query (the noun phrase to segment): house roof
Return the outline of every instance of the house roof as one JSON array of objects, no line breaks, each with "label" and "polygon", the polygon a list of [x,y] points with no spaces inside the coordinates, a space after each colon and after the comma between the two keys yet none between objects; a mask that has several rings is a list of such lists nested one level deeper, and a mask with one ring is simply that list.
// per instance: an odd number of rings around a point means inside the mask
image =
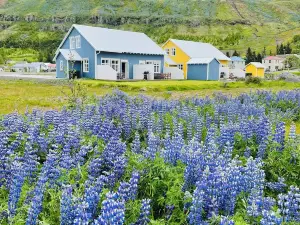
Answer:
[{"label": "house roof", "polygon": [[[189,64],[208,64],[214,60],[216,58],[192,58],[186,63]],[[217,61],[220,63],[218,60]]]},{"label": "house roof", "polygon": [[44,64],[45,65],[44,63],[40,62],[35,62],[28,64],[28,67],[32,68],[37,67],[39,67]]},{"label": "house roof", "polygon": [[14,65],[13,64],[12,68],[25,68],[26,67],[27,69],[28,65],[27,63],[18,63]]},{"label": "house roof", "polygon": [[195,42],[191,41],[178,40],[174,39],[169,39],[174,43],[191,58],[215,58],[218,60],[225,60],[230,61],[230,57],[229,59],[226,55],[225,56],[222,52],[212,45],[208,43]]},{"label": "house roof", "polygon": [[264,60],[282,60],[282,58],[281,57],[273,56],[267,56],[269,57],[265,57]]},{"label": "house roof", "polygon": [[63,56],[66,60],[80,61],[82,60],[81,56],[76,52],[78,51],[66,49],[60,49],[59,51]]},{"label": "house roof", "polygon": [[240,63],[240,61],[244,62],[245,60],[243,58],[236,56],[232,56],[231,59],[233,61],[239,61]]},{"label": "house roof", "polygon": [[247,65],[246,66],[246,67],[250,65],[250,64],[253,65],[258,68],[265,68],[265,67],[262,63],[256,62],[251,62]]},{"label": "house roof", "polygon": [[127,31],[111,29],[98,27],[87,26],[81,25],[73,25],[84,38],[94,47],[96,51],[112,52],[121,53],[143,54],[156,55],[164,55],[165,53],[161,48],[144,33]]},{"label": "house roof", "polygon": [[164,61],[169,65],[177,65],[177,63],[176,63],[167,55],[164,56]]}]

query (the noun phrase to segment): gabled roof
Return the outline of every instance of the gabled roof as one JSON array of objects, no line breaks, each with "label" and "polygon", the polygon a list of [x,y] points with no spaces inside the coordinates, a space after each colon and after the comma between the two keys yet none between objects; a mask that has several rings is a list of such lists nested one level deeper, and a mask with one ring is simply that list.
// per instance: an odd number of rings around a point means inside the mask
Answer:
[{"label": "gabled roof", "polygon": [[218,60],[225,60],[230,61],[230,57],[229,59],[226,55],[225,56],[222,52],[212,45],[208,43],[195,42],[191,41],[178,40],[174,39],[170,39],[170,41],[171,41],[176,45],[183,51],[191,58],[215,58]]},{"label": "gabled roof", "polygon": [[257,68],[264,68],[266,67],[262,64],[258,62],[251,62],[247,65],[246,66],[246,67],[250,65],[250,64],[255,66]]},{"label": "gabled roof", "polygon": [[18,63],[14,65],[13,64],[12,68],[27,68],[28,66],[28,64],[26,63]]},{"label": "gabled roof", "polygon": [[164,61],[169,65],[178,65],[167,55],[164,56]]},{"label": "gabled roof", "polygon": [[269,57],[265,57],[264,60],[282,60],[282,58],[275,56],[267,56]]},{"label": "gabled roof", "polygon": [[[190,59],[187,63],[188,64],[208,64],[214,60],[216,58],[194,58]],[[218,61],[217,59],[218,63],[221,63]]]},{"label": "gabled roof", "polygon": [[242,60],[242,62],[246,61],[242,58],[237,56],[232,56],[231,59],[233,61],[237,61],[241,62]]},{"label": "gabled roof", "polygon": [[46,65],[42,62],[35,62],[28,64],[28,67],[32,68],[39,67],[42,65]]},{"label": "gabled roof", "polygon": [[81,61],[82,59],[80,55],[74,50],[64,49],[60,49],[59,51],[63,56],[66,60]]}]

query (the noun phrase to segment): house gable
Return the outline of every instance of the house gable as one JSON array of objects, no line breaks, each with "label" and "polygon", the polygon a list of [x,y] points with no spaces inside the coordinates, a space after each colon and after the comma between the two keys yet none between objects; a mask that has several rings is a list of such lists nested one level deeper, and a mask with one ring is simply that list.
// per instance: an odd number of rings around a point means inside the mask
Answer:
[{"label": "house gable", "polygon": [[[73,37],[75,38],[80,37],[80,46],[78,49],[76,46],[76,42],[75,44],[75,48],[70,50],[73,50],[77,52],[82,59],[88,59],[89,63],[89,71],[87,72],[82,72],[82,77],[90,78],[93,79],[95,78],[96,68],[95,60],[96,58],[96,52],[94,48],[85,38],[76,28],[72,26],[72,27],[60,45],[60,46],[57,51],[58,51],[55,58],[56,60],[58,55],[62,55],[59,52],[60,49],[65,49],[69,50],[70,48],[70,38]],[[73,68],[68,68],[71,69]]]},{"label": "house gable", "polygon": [[[169,55],[168,55],[170,58],[172,60],[178,65],[182,64],[183,66],[184,77],[186,80],[187,76],[187,63],[191,58],[180,48],[170,39],[161,47],[165,50],[165,52],[167,48],[168,50],[169,48]],[[176,54],[174,57],[171,53],[173,47],[174,48],[176,49]]]}]

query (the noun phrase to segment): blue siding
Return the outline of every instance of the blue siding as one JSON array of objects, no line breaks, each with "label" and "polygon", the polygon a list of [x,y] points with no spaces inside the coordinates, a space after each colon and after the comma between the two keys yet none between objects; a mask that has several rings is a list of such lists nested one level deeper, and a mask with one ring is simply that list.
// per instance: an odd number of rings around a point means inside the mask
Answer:
[{"label": "blue siding", "polygon": [[97,64],[100,65],[101,65],[101,59],[104,58],[114,58],[124,60],[128,60],[129,66],[129,79],[133,79],[133,65],[139,64],[139,61],[142,60],[157,60],[161,61],[161,73],[163,72],[164,62],[164,56],[162,55],[151,55],[133,54],[117,53],[103,52],[99,52],[101,53],[97,55]]},{"label": "blue siding", "polygon": [[207,65],[205,64],[189,64],[188,66],[187,79],[190,80],[207,80]]},{"label": "blue siding", "polygon": [[[66,76],[67,70],[67,62],[63,56],[59,53],[59,54],[56,60],[56,78],[67,78],[67,74]],[[60,63],[62,59],[64,67],[63,71],[60,71]]]},{"label": "blue siding", "polygon": [[78,52],[79,55],[83,58],[88,58],[89,60],[89,72],[87,73],[83,73],[82,71],[82,77],[90,78],[94,79],[95,77],[95,51],[94,49],[85,38],[81,36],[79,32],[74,28],[73,29],[63,44],[61,48],[62,49],[70,49],[70,42],[69,37],[73,36],[77,36],[80,35],[81,37],[81,48],[75,49],[74,50]]},{"label": "blue siding", "polygon": [[219,80],[219,77],[220,63],[215,59],[210,63],[209,68],[209,80]]}]

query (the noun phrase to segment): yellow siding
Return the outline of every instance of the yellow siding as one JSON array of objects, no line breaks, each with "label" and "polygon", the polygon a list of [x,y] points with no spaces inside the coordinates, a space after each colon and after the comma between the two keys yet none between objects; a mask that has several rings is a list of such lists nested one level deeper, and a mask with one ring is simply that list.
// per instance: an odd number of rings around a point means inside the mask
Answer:
[{"label": "yellow siding", "polygon": [[221,65],[228,66],[229,61],[227,60],[219,60],[221,64]]},{"label": "yellow siding", "polygon": [[250,73],[253,75],[251,76],[260,77],[264,77],[264,69],[262,68],[257,68],[253,65],[251,64],[247,66],[246,69],[246,73]]},{"label": "yellow siding", "polygon": [[[161,47],[164,49],[170,49],[169,51],[170,53],[169,57],[176,63],[179,64],[183,64],[184,79],[185,78],[186,80],[187,74],[187,63],[190,59],[190,57],[185,53],[177,46],[170,40]],[[174,56],[171,55],[172,51],[170,50],[173,48],[177,49],[176,50],[176,55]]]}]

